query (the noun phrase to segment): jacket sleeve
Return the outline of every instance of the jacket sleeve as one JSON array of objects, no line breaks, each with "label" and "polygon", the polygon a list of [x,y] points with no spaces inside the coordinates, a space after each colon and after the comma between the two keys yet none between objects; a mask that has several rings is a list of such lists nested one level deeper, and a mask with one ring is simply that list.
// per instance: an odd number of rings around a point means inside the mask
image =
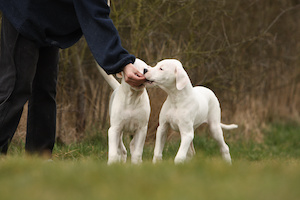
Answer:
[{"label": "jacket sleeve", "polygon": [[107,4],[107,0],[73,0],[76,13],[79,22],[84,36],[93,55],[96,60],[101,67],[109,74],[113,74],[122,71],[125,66],[130,63],[134,63],[135,57],[122,47],[120,38],[118,32],[115,27],[112,21],[109,17],[110,9]]}]

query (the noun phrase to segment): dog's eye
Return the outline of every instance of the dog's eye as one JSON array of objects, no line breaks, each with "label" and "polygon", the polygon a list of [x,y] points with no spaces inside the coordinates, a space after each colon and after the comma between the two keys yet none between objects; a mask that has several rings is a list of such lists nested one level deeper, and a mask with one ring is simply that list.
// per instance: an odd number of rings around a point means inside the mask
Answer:
[{"label": "dog's eye", "polygon": [[162,68],[158,68],[162,71],[164,70]]}]

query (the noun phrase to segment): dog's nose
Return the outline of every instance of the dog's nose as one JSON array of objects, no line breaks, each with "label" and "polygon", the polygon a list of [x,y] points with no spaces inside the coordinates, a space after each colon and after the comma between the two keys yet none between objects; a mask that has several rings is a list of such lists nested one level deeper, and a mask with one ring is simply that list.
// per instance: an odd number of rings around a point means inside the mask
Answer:
[{"label": "dog's nose", "polygon": [[144,68],[144,72],[142,73],[146,74],[148,71],[148,69]]}]

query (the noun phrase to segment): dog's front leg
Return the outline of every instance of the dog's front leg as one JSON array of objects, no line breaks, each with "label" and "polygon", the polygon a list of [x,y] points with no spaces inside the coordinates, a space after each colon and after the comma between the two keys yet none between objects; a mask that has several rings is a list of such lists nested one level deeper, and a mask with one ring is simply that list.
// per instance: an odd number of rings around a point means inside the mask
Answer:
[{"label": "dog's front leg", "polygon": [[164,123],[165,124],[160,124],[157,129],[156,138],[155,146],[154,151],[153,163],[155,163],[162,160],[162,154],[165,142],[166,142],[166,138],[169,126],[168,124]]},{"label": "dog's front leg", "polygon": [[138,164],[142,162],[142,157],[144,145],[146,137],[147,131],[147,126],[144,127],[136,131],[135,135],[130,144],[131,159],[131,163],[136,164]]},{"label": "dog's front leg", "polygon": [[110,127],[108,131],[108,165],[112,164],[113,163],[120,162],[121,160],[121,156],[119,151],[119,147],[121,138],[121,134],[119,130],[117,128],[111,127]]},{"label": "dog's front leg", "polygon": [[182,163],[186,160],[188,151],[194,138],[194,132],[193,128],[187,128],[189,129],[180,130],[181,140],[180,146],[174,161],[176,163],[174,164]]}]

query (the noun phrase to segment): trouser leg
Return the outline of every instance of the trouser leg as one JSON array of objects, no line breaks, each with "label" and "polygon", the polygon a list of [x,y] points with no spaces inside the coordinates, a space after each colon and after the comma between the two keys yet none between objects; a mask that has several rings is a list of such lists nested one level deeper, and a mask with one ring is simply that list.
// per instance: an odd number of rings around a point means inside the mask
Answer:
[{"label": "trouser leg", "polygon": [[0,153],[5,154],[7,153],[8,145],[14,134],[19,123],[23,108],[24,105],[30,97],[32,88],[32,82],[35,74],[39,53],[39,46],[35,43],[25,38],[18,33],[7,20],[3,16],[1,34],[1,46],[0,69]]},{"label": "trouser leg", "polygon": [[52,152],[55,141],[56,125],[56,92],[58,64],[58,53],[59,49],[55,47],[44,47],[40,49],[36,72],[33,82],[32,87],[32,94],[29,100],[28,109],[27,129],[26,142],[25,148],[27,152],[32,153],[47,154],[51,154]]}]

